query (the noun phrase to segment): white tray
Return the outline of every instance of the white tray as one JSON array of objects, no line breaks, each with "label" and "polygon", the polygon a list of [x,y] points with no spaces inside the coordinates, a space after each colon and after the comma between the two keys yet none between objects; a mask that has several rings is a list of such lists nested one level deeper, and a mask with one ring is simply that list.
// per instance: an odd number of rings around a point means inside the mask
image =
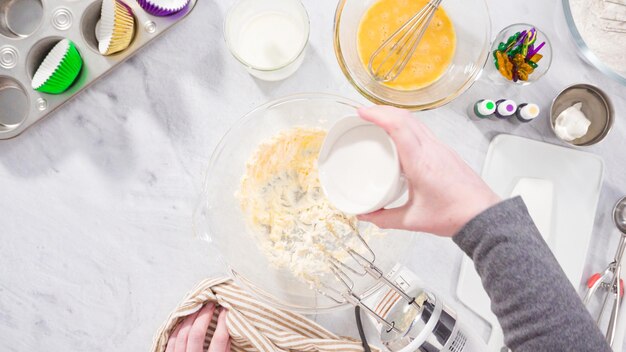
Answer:
[{"label": "white tray", "polygon": [[[603,178],[603,162],[601,158],[593,154],[505,134],[496,136],[490,144],[482,174],[483,178],[492,189],[503,198],[509,198],[517,182],[522,178],[537,178],[552,181],[554,188],[552,216],[550,237],[547,242],[574,287],[578,288],[581,282],[585,258],[592,232],[595,215]],[[489,343],[490,351],[499,351],[504,344],[501,329],[494,314],[490,311],[490,301],[474,268],[473,262],[466,256],[463,260],[457,290],[458,299],[493,326]]]}]

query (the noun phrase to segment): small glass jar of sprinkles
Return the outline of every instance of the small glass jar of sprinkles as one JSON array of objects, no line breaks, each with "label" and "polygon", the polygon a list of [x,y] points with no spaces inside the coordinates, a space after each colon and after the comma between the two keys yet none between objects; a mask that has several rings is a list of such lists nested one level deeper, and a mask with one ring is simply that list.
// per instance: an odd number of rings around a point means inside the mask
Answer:
[{"label": "small glass jar of sprinkles", "polygon": [[535,26],[527,23],[520,23],[511,25],[503,29],[496,37],[493,42],[491,49],[491,56],[489,61],[486,66],[486,74],[493,83],[500,84],[528,85],[540,79],[548,70],[551,64],[552,58],[552,48],[550,42],[545,33]]}]

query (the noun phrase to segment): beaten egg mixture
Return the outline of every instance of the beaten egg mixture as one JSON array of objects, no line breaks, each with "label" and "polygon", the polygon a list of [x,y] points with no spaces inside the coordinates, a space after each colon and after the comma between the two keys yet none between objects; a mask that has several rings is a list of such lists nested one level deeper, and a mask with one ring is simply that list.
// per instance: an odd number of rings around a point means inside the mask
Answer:
[{"label": "beaten egg mixture", "polygon": [[347,216],[332,206],[323,193],[318,176],[317,158],[326,134],[324,130],[313,128],[293,128],[282,132],[260,145],[248,161],[238,194],[242,210],[264,253],[275,267],[287,269],[298,278],[312,285],[318,283],[321,277],[329,271],[328,260],[330,256],[343,261],[348,255],[342,246],[348,246],[358,250],[362,247],[354,231],[357,225],[356,217]]},{"label": "beaten egg mixture", "polygon": [[[382,83],[392,88],[403,90],[414,90],[430,85],[439,79],[449,67],[453,59],[456,45],[456,36],[453,23],[440,5],[434,15],[415,52],[400,75],[392,81]],[[371,56],[380,45],[422,8],[428,4],[428,0],[379,0],[368,9],[361,20],[358,31],[357,45],[360,58],[364,66],[368,67]],[[390,60],[389,65],[385,64],[384,68],[390,69],[393,60]],[[380,63],[382,59],[375,61],[373,67]]]}]

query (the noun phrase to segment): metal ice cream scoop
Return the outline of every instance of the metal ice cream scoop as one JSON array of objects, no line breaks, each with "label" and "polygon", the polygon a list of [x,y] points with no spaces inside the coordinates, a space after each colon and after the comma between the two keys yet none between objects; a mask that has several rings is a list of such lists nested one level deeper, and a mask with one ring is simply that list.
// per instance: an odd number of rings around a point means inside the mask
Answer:
[{"label": "metal ice cream scoop", "polygon": [[[618,318],[619,310],[624,293],[624,285],[621,276],[621,263],[626,245],[626,196],[618,201],[613,210],[613,220],[621,235],[614,259],[602,273],[597,273],[590,277],[587,283],[588,289],[583,301],[587,305],[594,294],[599,290],[605,291],[602,300],[602,306],[597,318],[597,322],[600,326],[603,316],[610,305],[610,316],[605,335],[609,345],[613,345]],[[612,300],[612,305],[608,304]]]}]

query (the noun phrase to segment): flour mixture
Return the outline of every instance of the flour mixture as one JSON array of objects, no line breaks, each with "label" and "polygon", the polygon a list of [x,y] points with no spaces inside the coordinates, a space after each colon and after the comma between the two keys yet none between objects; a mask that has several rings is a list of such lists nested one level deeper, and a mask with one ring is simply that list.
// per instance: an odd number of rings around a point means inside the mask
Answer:
[{"label": "flour mixture", "polygon": [[585,43],[596,56],[607,66],[623,77],[626,77],[626,70],[623,59],[626,54],[626,2],[621,5],[621,0],[608,1],[600,0],[570,0],[569,3],[571,8],[572,16],[577,28]]}]

